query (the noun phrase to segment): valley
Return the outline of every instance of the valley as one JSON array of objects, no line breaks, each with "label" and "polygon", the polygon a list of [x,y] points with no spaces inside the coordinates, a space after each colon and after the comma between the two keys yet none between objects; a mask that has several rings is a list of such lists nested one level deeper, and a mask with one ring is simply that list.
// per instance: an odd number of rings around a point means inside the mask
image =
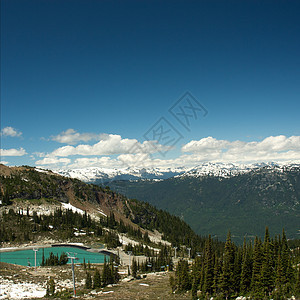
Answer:
[{"label": "valley", "polygon": [[[300,233],[300,165],[292,163],[272,163],[240,164],[206,163],[193,168],[177,168],[164,174],[164,170],[133,170],[127,169],[124,175],[120,169],[117,176],[112,176],[113,172],[103,173],[94,168],[92,174],[90,169],[73,170],[72,172],[65,171],[64,175],[80,178],[86,178],[88,182],[93,182],[104,186],[108,185],[113,191],[123,194],[130,198],[134,198],[144,201],[178,216],[190,225],[194,231],[201,235],[211,235],[219,239],[225,241],[228,230],[232,232],[233,239],[240,244],[245,237],[252,239],[257,235],[263,237],[265,225],[269,227],[274,233],[279,234],[284,226],[289,238],[298,238]],[[139,176],[127,178],[128,174],[139,174]],[[152,173],[152,178],[141,175]],[[180,171],[177,175],[171,176],[171,174]]]},{"label": "valley", "polygon": [[[220,299],[241,299],[245,296],[260,297],[269,293],[281,299],[295,299],[293,295],[298,295],[300,252],[299,239],[288,240],[285,230],[275,233],[264,226],[265,233],[264,238],[245,239],[243,245],[234,242],[234,236],[228,231],[225,243],[210,235],[198,235],[179,216],[175,216],[148,203],[128,198],[120,193],[109,188],[83,182],[77,179],[64,177],[48,170],[37,169],[28,166],[16,167],[6,167],[2,165],[0,169],[1,206],[0,211],[0,237],[1,247],[0,256],[2,299],[31,299],[38,297],[68,299],[73,297],[72,271],[70,265],[70,258],[80,258],[74,262],[77,299],[103,298],[114,299],[119,298],[124,299],[155,299],[159,297],[166,299],[190,299],[205,298],[207,294]],[[127,181],[132,184],[166,184],[166,195],[182,197],[181,186],[198,187],[199,181],[204,183],[200,194],[209,194],[203,187],[211,185],[216,192],[220,189],[226,191],[227,184],[218,188],[218,184],[234,179],[245,183],[245,176],[252,176],[246,183],[259,174],[253,175],[251,171],[244,174],[222,179],[208,176],[199,178],[184,176],[180,176],[160,181]],[[23,266],[18,266],[17,259],[11,264],[6,264],[5,259],[13,254],[9,251],[21,249],[29,250],[27,260],[20,251],[19,258],[23,260]],[[294,177],[290,174],[277,175],[264,169],[267,178],[285,178],[288,186]],[[71,254],[55,254],[56,246],[73,247]],[[93,261],[91,256],[96,253],[105,255],[104,260]],[[34,266],[34,249],[39,250],[37,271]],[[80,254],[76,247],[86,248],[87,252]],[[174,184],[171,193],[168,183]],[[146,195],[147,190],[146,185],[142,188]],[[237,195],[241,197],[244,191],[240,191]],[[184,212],[184,206],[179,207]],[[270,186],[266,180],[265,185]]]}]

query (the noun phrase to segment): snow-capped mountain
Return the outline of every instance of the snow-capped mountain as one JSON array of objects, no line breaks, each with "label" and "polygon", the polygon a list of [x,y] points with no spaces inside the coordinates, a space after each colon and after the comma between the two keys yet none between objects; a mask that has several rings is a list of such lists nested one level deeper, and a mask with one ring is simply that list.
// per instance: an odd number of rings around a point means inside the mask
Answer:
[{"label": "snow-capped mountain", "polygon": [[205,163],[198,166],[189,170],[184,173],[177,176],[177,177],[186,176],[194,177],[209,176],[222,177],[226,178],[234,176],[241,174],[247,173],[253,170],[257,170],[261,168],[266,167],[272,168],[278,165],[272,162],[270,163],[264,163],[248,164],[226,163]]},{"label": "snow-capped mountain", "polygon": [[300,164],[292,163],[285,164],[281,163],[270,162],[268,163],[242,164],[234,163],[204,163],[192,168],[179,167],[175,168],[147,168],[149,169],[135,167],[131,168],[129,167],[121,169],[111,169],[94,167],[78,169],[62,169],[55,172],[66,177],[76,178],[85,182],[106,183],[115,180],[160,180],[175,177],[182,177],[187,176],[192,177],[213,176],[226,178],[250,172],[250,171],[257,170],[261,168],[273,169],[280,172],[296,167],[300,168]]},{"label": "snow-capped mountain", "polygon": [[90,167],[91,168],[75,169],[68,169],[64,170],[62,169],[55,172],[59,174],[67,177],[76,178],[85,182],[96,182],[103,183],[114,180],[128,180],[151,179],[165,179],[181,174],[185,172],[185,168],[173,168],[175,169],[167,168],[151,168],[147,169],[143,168],[133,168],[113,169]]},{"label": "snow-capped mountain", "polygon": [[183,177],[185,176],[194,177],[211,176],[227,178],[235,176],[264,168],[269,170],[271,169],[278,172],[282,172],[286,170],[290,170],[294,168],[300,168],[300,164],[294,163],[288,163],[288,164],[272,162],[266,163],[243,164],[231,163],[205,163],[198,166],[189,170],[182,174],[175,176],[178,177]]}]

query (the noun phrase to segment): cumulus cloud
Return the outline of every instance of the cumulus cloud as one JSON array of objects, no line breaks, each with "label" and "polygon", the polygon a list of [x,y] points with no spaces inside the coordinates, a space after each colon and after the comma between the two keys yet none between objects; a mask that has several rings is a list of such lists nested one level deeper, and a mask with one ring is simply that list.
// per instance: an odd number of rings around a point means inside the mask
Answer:
[{"label": "cumulus cloud", "polygon": [[55,156],[64,157],[74,155],[90,156],[93,155],[112,155],[116,154],[137,153],[154,153],[160,151],[165,151],[170,149],[170,147],[161,145],[154,141],[144,141],[143,143],[139,143],[136,139],[124,139],[119,135],[109,134],[101,137],[103,138],[97,143],[93,145],[82,144],[75,147],[70,145],[61,147],[53,151],[49,156]]},{"label": "cumulus cloud", "polygon": [[0,149],[0,155],[3,156],[23,156],[27,154],[28,153],[24,150],[26,149],[21,148],[19,149]]},{"label": "cumulus cloud", "polygon": [[83,168],[90,167],[113,168],[120,169],[130,167],[149,168],[194,167],[205,162],[238,162],[242,163],[265,162],[273,161],[277,162],[292,161],[300,161],[300,136],[295,136],[287,137],[283,135],[268,137],[260,141],[254,141],[248,142],[237,140],[233,141],[218,139],[212,137],[208,137],[195,141],[194,140],[182,146],[182,151],[181,155],[169,159],[156,154],[160,151],[165,151],[171,149],[154,142],[146,141],[141,143],[134,139],[123,139],[118,135],[107,135],[95,145],[83,145],[73,146],[69,145],[56,149],[51,154],[40,155],[41,159],[35,164],[47,165],[51,168],[63,166],[69,168]]},{"label": "cumulus cloud", "polygon": [[229,142],[225,140],[218,140],[212,137],[207,137],[197,141],[193,140],[182,147],[182,152],[199,153],[209,152],[214,151],[220,151],[228,146]]},{"label": "cumulus cloud", "polygon": [[97,167],[111,169],[125,169],[129,167],[149,168],[156,167],[160,167],[165,164],[166,164],[166,160],[153,159],[150,154],[141,153],[136,154],[122,154],[115,158],[112,158],[108,156],[98,157],[90,157],[76,158],[72,164],[68,165],[68,168],[74,169],[78,168]]},{"label": "cumulus cloud", "polygon": [[73,129],[69,129],[65,131],[64,131],[56,136],[51,136],[51,139],[54,141],[61,143],[73,145],[83,141],[84,142],[88,142],[92,140],[100,140],[103,135],[104,134],[84,133],[79,133],[77,132]]},{"label": "cumulus cloud", "polygon": [[113,159],[107,156],[103,156],[105,157],[89,157],[79,158],[75,159],[73,163],[68,166],[69,167],[72,169],[81,168],[94,167],[98,167],[111,169],[116,168],[121,168],[121,164],[119,163],[117,159]]},{"label": "cumulus cloud", "polygon": [[22,135],[22,132],[21,132],[16,129],[12,127],[9,126],[4,128],[1,131],[1,136],[19,137]]},{"label": "cumulus cloud", "polygon": [[295,136],[287,137],[283,135],[277,136],[270,136],[261,141],[244,142],[238,140],[234,141],[218,140],[212,137],[208,137],[197,141],[191,141],[182,147],[182,152],[187,153],[192,153],[189,158],[196,157],[202,161],[215,161],[217,160],[221,162],[239,162],[268,161],[272,160],[276,161],[281,160],[296,160],[300,159],[300,136]]},{"label": "cumulus cloud", "polygon": [[36,164],[39,165],[47,165],[62,164],[66,165],[71,163],[71,160],[67,158],[62,158],[50,157],[46,157],[41,160],[36,161]]}]

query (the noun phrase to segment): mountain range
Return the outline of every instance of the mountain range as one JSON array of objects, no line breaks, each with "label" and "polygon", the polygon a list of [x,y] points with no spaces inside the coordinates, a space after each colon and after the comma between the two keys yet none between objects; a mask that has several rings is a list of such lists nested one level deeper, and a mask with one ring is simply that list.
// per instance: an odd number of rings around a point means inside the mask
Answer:
[{"label": "mountain range", "polygon": [[232,163],[204,163],[192,168],[185,167],[163,168],[146,168],[130,167],[119,169],[114,169],[95,167],[76,169],[66,169],[52,170],[65,177],[75,178],[85,182],[104,184],[112,181],[119,180],[160,180],[167,179],[172,177],[181,176],[199,177],[203,176],[230,177],[245,173],[262,168],[280,169],[285,170],[300,166],[300,164],[290,163],[286,164],[273,162],[267,163],[244,164]]},{"label": "mountain range", "polygon": [[[142,234],[147,234],[151,240],[160,243],[158,236],[175,245],[191,243],[202,245],[205,239],[195,234],[188,224],[179,218],[171,215],[165,211],[159,210],[147,203],[129,199],[124,196],[109,189],[93,184],[88,184],[76,179],[64,177],[49,170],[44,170],[28,166],[10,167],[0,164],[0,216],[4,213],[18,217],[25,215],[34,217],[38,223],[37,215],[62,215],[61,209],[74,212],[74,216],[66,216],[70,223],[66,231],[58,233],[63,237],[68,234],[73,238],[79,225],[71,222],[76,215],[90,216],[94,220],[102,220],[102,225],[116,230],[118,234],[130,234],[137,238],[141,238]],[[3,222],[3,218],[0,218],[0,244],[4,242],[22,242],[33,239],[37,229],[44,229],[40,226],[32,228],[26,233],[26,240],[23,236],[22,222],[14,220],[18,223],[8,222]],[[62,223],[57,230],[64,227]]]},{"label": "mountain range", "polygon": [[300,164],[292,163],[286,164],[272,163],[243,164],[229,163],[205,163],[193,168],[161,169],[130,169],[115,171],[94,168],[64,171],[64,175],[99,184],[108,185],[113,190],[123,194],[130,198],[135,198],[150,203],[158,208],[163,209],[182,218],[199,234],[203,235],[210,234],[224,240],[229,229],[232,233],[233,237],[236,241],[241,242],[245,236],[251,237],[257,235],[263,236],[265,226],[269,226],[274,234],[279,234],[284,226],[290,238],[299,238],[300,228]]}]

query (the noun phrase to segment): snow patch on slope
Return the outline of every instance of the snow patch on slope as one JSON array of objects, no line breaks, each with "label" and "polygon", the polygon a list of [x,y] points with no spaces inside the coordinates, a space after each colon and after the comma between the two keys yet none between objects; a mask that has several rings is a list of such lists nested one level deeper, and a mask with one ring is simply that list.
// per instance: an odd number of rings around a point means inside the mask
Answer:
[{"label": "snow patch on slope", "polygon": [[45,296],[46,294],[46,290],[43,286],[32,283],[22,282],[24,283],[14,283],[13,281],[6,279],[4,279],[0,277],[0,299],[24,299],[41,298]]},{"label": "snow patch on slope", "polygon": [[79,213],[83,215],[85,212],[83,210],[79,209],[78,208],[74,206],[69,203],[61,203],[63,207],[63,208],[67,210],[67,209],[72,210],[75,214],[75,212]]}]

